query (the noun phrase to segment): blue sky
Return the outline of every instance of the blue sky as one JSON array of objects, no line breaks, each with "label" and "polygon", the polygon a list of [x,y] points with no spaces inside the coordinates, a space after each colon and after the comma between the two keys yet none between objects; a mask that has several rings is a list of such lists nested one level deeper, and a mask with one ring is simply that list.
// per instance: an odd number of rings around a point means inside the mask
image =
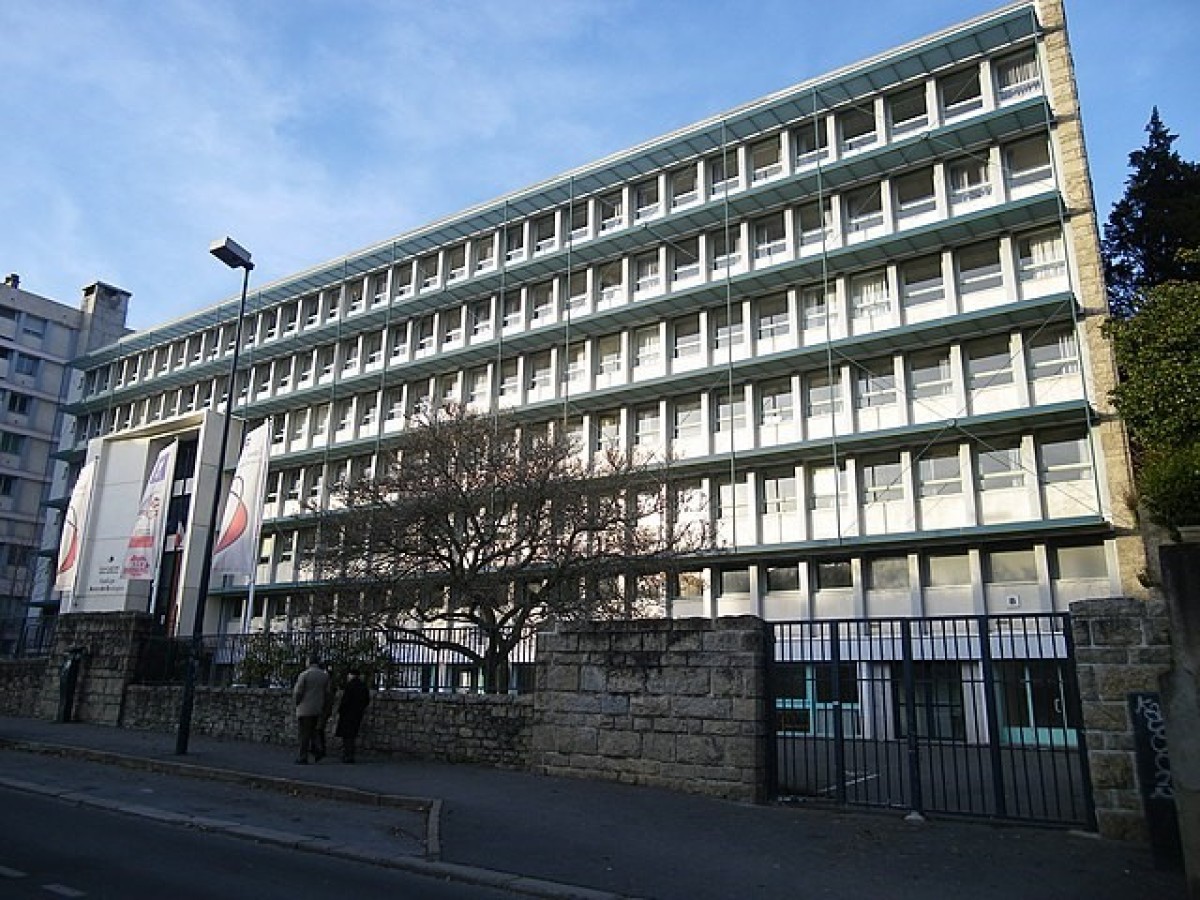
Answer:
[{"label": "blue sky", "polygon": [[[253,284],[263,284],[336,257],[998,7],[987,0],[767,0],[739,3],[696,0],[27,0],[2,0],[0,26],[4,42],[0,153],[0,270],[21,274],[23,288],[74,305],[84,285],[100,279],[133,292],[129,325],[147,328],[234,296],[241,280],[206,253],[211,240],[229,234],[255,254]],[[1193,0],[1066,0],[1091,165],[1102,220],[1123,189],[1129,152],[1142,144],[1151,107],[1157,103],[1185,158],[1200,159],[1200,107],[1192,95],[1200,81],[1200,11]]]}]

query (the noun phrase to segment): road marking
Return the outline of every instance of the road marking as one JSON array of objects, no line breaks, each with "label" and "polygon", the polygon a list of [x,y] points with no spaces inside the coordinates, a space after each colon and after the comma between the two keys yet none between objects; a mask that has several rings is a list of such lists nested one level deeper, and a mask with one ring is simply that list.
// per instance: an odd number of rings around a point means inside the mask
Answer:
[{"label": "road marking", "polygon": [[15,879],[23,878],[27,877],[27,873],[22,871],[3,866],[0,866],[0,877]]},{"label": "road marking", "polygon": [[75,889],[65,885],[57,884],[46,884],[41,887],[47,891],[62,897],[75,898],[86,896],[86,892]]}]

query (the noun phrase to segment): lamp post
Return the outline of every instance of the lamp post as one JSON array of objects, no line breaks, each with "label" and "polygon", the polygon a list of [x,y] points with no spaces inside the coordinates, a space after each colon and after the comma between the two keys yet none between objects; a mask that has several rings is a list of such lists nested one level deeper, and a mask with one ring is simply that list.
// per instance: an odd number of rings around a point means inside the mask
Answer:
[{"label": "lamp post", "polygon": [[225,413],[223,419],[216,466],[216,485],[204,547],[189,657],[186,671],[177,734],[175,754],[186,755],[188,747],[205,617],[206,601],[210,583],[212,560],[220,512],[220,486],[224,468],[235,394],[242,330],[250,273],[253,267],[250,253],[230,238],[226,237],[210,245],[210,253],[231,268],[242,268],[243,280],[234,333],[234,346],[229,370]]}]

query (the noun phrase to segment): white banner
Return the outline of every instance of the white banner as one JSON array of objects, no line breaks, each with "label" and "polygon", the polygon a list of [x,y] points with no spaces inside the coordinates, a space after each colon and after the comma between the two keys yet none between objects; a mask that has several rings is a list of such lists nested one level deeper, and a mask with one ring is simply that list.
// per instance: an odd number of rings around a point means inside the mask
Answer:
[{"label": "white banner", "polygon": [[74,591],[79,570],[79,564],[82,552],[84,531],[86,527],[97,461],[93,459],[81,469],[65,512],[56,569],[54,588],[63,591]]},{"label": "white banner", "polygon": [[269,455],[270,427],[266,423],[246,435],[225,506],[213,553],[212,573],[252,576],[256,569]]},{"label": "white banner", "polygon": [[166,508],[169,501],[171,485],[173,478],[177,441],[173,441],[160,452],[146,482],[138,512],[128,543],[121,573],[127,580],[152,580],[156,577],[166,521]]}]

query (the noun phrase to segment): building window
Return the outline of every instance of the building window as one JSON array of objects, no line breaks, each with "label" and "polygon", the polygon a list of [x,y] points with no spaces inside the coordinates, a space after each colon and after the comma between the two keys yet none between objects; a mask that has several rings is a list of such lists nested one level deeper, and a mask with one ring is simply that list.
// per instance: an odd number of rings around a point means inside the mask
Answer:
[{"label": "building window", "polygon": [[10,475],[6,474],[0,474],[0,497],[9,498],[13,497],[16,491],[17,479]]},{"label": "building window", "polygon": [[993,64],[996,75],[998,99],[1003,103],[1029,96],[1038,92],[1041,86],[1040,78],[1036,56],[1032,50],[998,60]]},{"label": "building window", "polygon": [[701,348],[700,330],[698,318],[692,317],[688,319],[677,320],[674,324],[674,359],[686,359],[696,357],[701,354]]},{"label": "building window", "polygon": [[832,217],[832,206],[830,200],[827,198],[823,200],[804,203],[799,206],[797,212],[801,246],[822,244],[831,237]]},{"label": "building window", "polygon": [[960,294],[965,296],[988,291],[1002,287],[1003,279],[997,240],[968,246],[955,251],[958,270],[958,285]]},{"label": "building window", "polygon": [[900,221],[934,211],[936,207],[936,196],[932,168],[927,168],[896,177],[892,181],[896,207],[896,217]]},{"label": "building window", "polygon": [[862,409],[889,406],[896,402],[896,383],[894,369],[891,359],[862,363],[856,374],[856,407]]},{"label": "building window", "polygon": [[620,227],[623,222],[623,196],[621,192],[614,193],[601,197],[598,201],[600,220],[600,232],[606,232]]},{"label": "building window", "polygon": [[867,103],[860,106],[853,106],[837,115],[842,152],[850,152],[867,147],[875,143],[877,139],[875,115],[873,104]]},{"label": "building window", "polygon": [[768,179],[780,174],[782,170],[780,151],[780,142],[778,136],[774,136],[751,145],[750,150],[750,157],[753,181],[757,182]]},{"label": "building window", "polygon": [[900,136],[924,127],[929,123],[926,102],[926,93],[924,83],[895,93],[887,98],[886,103],[893,136]]},{"label": "building window", "polygon": [[814,582],[817,590],[853,588],[852,568],[849,560],[815,562],[814,567]]},{"label": "building window", "polygon": [[8,396],[7,409],[10,414],[17,415],[29,415],[32,405],[32,398],[27,395],[10,391]]},{"label": "building window", "polygon": [[953,391],[953,386],[949,356],[943,351],[938,352],[915,354],[910,358],[909,369],[909,394],[916,399],[925,399],[950,395]]},{"label": "building window", "polygon": [[803,289],[801,295],[801,314],[803,329],[808,330],[824,329],[837,320],[836,311],[834,307],[835,293],[832,287],[824,288],[820,286],[814,286]]},{"label": "building window", "polygon": [[1035,556],[1032,549],[1019,550],[992,551],[984,554],[984,578],[987,583],[1038,582]]},{"label": "building window", "polygon": [[949,163],[947,169],[950,192],[950,199],[953,204],[961,204],[981,200],[991,195],[991,188],[986,157],[972,157]]},{"label": "building window", "polygon": [[25,436],[6,432],[0,432],[0,453],[16,455],[20,454],[24,448],[25,442]]},{"label": "building window", "polygon": [[1048,484],[1081,481],[1090,481],[1092,477],[1091,457],[1087,439],[1083,438],[1047,441],[1041,444],[1039,448],[1041,467],[1040,477],[1043,483]]},{"label": "building window", "polygon": [[761,481],[762,487],[761,513],[769,515],[793,513],[798,509],[797,482],[794,470],[764,473]]},{"label": "building window", "polygon": [[549,352],[542,352],[533,356],[530,362],[529,369],[530,373],[528,385],[530,390],[535,391],[552,388],[552,371],[551,356]]},{"label": "building window", "polygon": [[1067,329],[1048,329],[1030,336],[1026,342],[1031,378],[1036,379],[1078,374],[1080,370],[1080,364],[1077,339],[1074,331]]},{"label": "building window", "polygon": [[903,556],[896,557],[879,557],[868,560],[865,573],[868,589],[881,590],[908,590],[910,585],[908,558]]},{"label": "building window", "polygon": [[673,281],[679,281],[698,276],[701,272],[699,242],[698,236],[673,242],[670,250],[672,261]]},{"label": "building window", "polygon": [[736,187],[740,175],[739,158],[735,149],[707,159],[710,188],[713,194]]},{"label": "building window", "polygon": [[755,253],[756,260],[764,260],[769,262],[783,255],[787,249],[787,245],[783,214],[779,213],[757,221],[753,225]]},{"label": "building window", "polygon": [[806,380],[807,387],[806,410],[806,415],[811,418],[826,416],[841,412],[842,406],[840,387],[840,379],[827,373],[817,373],[809,376]]},{"label": "building window", "polygon": [[702,433],[701,424],[701,404],[699,399],[692,400],[677,400],[674,404],[674,417],[673,438],[677,441],[689,441],[700,437]]},{"label": "building window", "polygon": [[694,164],[672,172],[668,177],[671,193],[671,206],[678,207],[698,200],[697,177],[696,168]]},{"label": "building window", "polygon": [[918,470],[919,492],[921,498],[927,498],[958,495],[962,493],[960,458],[956,447],[942,449],[934,449],[929,451],[918,460]]},{"label": "building window", "polygon": [[1056,548],[1051,558],[1052,574],[1054,578],[1071,580],[1104,579],[1108,578],[1107,560],[1104,545],[1088,545],[1086,546],[1062,547]]},{"label": "building window", "polygon": [[784,566],[771,566],[766,569],[766,582],[768,592],[796,591],[800,590],[799,567],[795,564]]},{"label": "building window", "polygon": [[661,415],[659,407],[656,405],[638,408],[635,412],[635,427],[634,442],[637,447],[644,448],[656,448],[660,446],[662,437]]},{"label": "building window", "polygon": [[654,326],[637,329],[634,335],[634,368],[650,367],[659,365],[661,358],[661,350],[659,329]]},{"label": "building window", "polygon": [[1044,135],[1038,135],[1009,144],[1004,148],[1003,155],[1006,177],[1010,188],[1015,189],[1046,180],[1053,176],[1048,142]]},{"label": "building window", "polygon": [[745,331],[741,305],[734,305],[728,309],[716,309],[712,314],[712,323],[711,327],[713,348],[720,350],[731,350],[744,344],[745,338]]},{"label": "building window", "polygon": [[880,271],[853,276],[850,280],[851,313],[853,318],[858,319],[871,318],[886,315],[891,311],[891,302],[886,271]]},{"label": "building window", "polygon": [[1005,336],[1000,336],[970,343],[966,347],[968,384],[972,391],[1013,383],[1012,356],[1009,339]]},{"label": "building window", "polygon": [[727,228],[709,235],[709,244],[711,248],[712,271],[719,272],[727,270],[738,265],[741,260],[740,247],[740,231],[736,228]]},{"label": "building window", "polygon": [[875,183],[846,193],[843,197],[846,213],[846,229],[851,234],[867,231],[883,223],[881,183]]},{"label": "building window", "polygon": [[36,377],[39,370],[40,360],[25,354],[16,353],[14,363],[14,373],[19,376],[30,377]]},{"label": "building window", "polygon": [[746,412],[745,391],[736,387],[732,393],[727,391],[718,392],[716,396],[717,415],[715,425],[715,431],[719,433],[725,433],[746,428]]},{"label": "building window", "polygon": [[868,504],[900,500],[904,498],[903,472],[899,460],[878,460],[865,462],[862,467],[862,481],[863,503]]},{"label": "building window", "polygon": [[943,110],[947,118],[965,114],[982,108],[982,94],[978,66],[942,77],[938,81],[938,88]]},{"label": "building window", "polygon": [[636,291],[646,291],[659,288],[662,283],[660,268],[660,261],[658,251],[637,256],[634,266],[636,279],[635,284]]},{"label": "building window", "polygon": [[757,337],[759,341],[770,341],[787,336],[790,330],[790,320],[786,298],[782,296],[777,296],[760,299],[757,304]]},{"label": "building window", "polygon": [[658,215],[660,201],[658,180],[654,178],[640,183],[634,187],[635,220],[639,221]]},{"label": "building window", "polygon": [[814,162],[828,156],[828,132],[825,117],[815,117],[797,128],[792,133],[792,143],[795,148],[797,164],[805,164]]},{"label": "building window", "polygon": [[923,576],[924,584],[929,587],[950,587],[967,586],[971,584],[970,558],[967,553],[959,554],[930,555],[924,559]]},{"label": "building window", "polygon": [[519,261],[525,258],[525,229],[523,223],[516,223],[505,228],[505,255],[506,261],[511,262]]},{"label": "building window", "polygon": [[1051,229],[1019,237],[1017,241],[1019,267],[1019,277],[1022,282],[1056,279],[1066,274],[1065,248],[1062,234],[1059,229]]},{"label": "building window", "polygon": [[985,491],[1024,487],[1025,479],[1019,447],[998,447],[978,450],[976,463],[980,490]]},{"label": "building window", "polygon": [[818,466],[809,469],[809,488],[808,501],[811,509],[816,510],[842,508],[847,507],[846,474],[844,467],[835,468],[831,466]]},{"label": "building window", "polygon": [[794,402],[790,380],[781,380],[763,384],[759,390],[760,402],[760,423],[764,425],[777,425],[791,422],[794,417]]},{"label": "building window", "polygon": [[25,337],[31,340],[38,341],[44,339],[46,333],[47,321],[43,318],[27,313],[24,317],[22,325],[22,330]]},{"label": "building window", "polygon": [[924,304],[939,302],[944,299],[944,286],[941,255],[935,254],[906,261],[899,268],[900,283],[905,307],[916,307]]},{"label": "building window", "polygon": [[620,373],[623,367],[623,362],[620,336],[613,335],[600,338],[597,342],[597,370],[599,374],[614,375]]}]

